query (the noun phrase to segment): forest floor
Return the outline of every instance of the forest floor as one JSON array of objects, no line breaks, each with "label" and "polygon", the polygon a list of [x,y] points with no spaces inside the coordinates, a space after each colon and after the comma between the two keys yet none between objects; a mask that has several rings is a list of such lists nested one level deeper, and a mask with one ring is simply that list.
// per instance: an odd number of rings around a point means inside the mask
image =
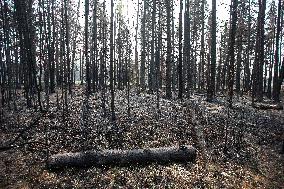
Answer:
[{"label": "forest floor", "polygon": [[[17,99],[16,104],[17,110],[4,109],[4,113],[0,127],[0,147],[8,144],[16,138],[12,149],[0,151],[0,188],[284,188],[284,155],[280,155],[281,143],[284,131],[284,115],[283,110],[257,110],[252,108],[248,98],[244,96],[234,100],[234,108],[228,110],[225,97],[219,97],[212,103],[205,102],[205,96],[201,94],[195,94],[185,101],[160,99],[160,112],[157,111],[155,95],[130,93],[130,117],[127,112],[127,100],[125,91],[116,91],[116,97],[115,101],[117,124],[119,132],[114,131],[109,119],[110,115],[108,104],[104,113],[99,93],[86,97],[82,92],[82,87],[76,86],[73,96],[68,98],[68,111],[63,112],[61,105],[57,106],[56,94],[50,96],[50,110],[44,114],[32,109],[25,109],[24,99]],[[75,152],[92,149],[129,149],[154,147],[177,146],[181,144],[193,145],[198,151],[196,163],[162,165],[154,164],[143,166],[135,165],[126,167],[76,168],[68,168],[57,171],[51,171],[45,168],[45,162],[50,155],[65,152]],[[107,101],[110,100],[107,93]]]}]

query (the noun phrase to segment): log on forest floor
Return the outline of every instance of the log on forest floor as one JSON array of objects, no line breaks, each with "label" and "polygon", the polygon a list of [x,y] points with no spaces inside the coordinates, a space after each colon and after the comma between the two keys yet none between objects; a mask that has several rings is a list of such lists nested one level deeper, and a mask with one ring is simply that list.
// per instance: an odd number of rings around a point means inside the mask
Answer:
[{"label": "log on forest floor", "polygon": [[274,104],[260,103],[256,103],[254,106],[254,108],[262,110],[270,110],[268,109],[277,110],[283,110],[283,105],[279,104]]},{"label": "log on forest floor", "polygon": [[89,151],[73,153],[67,153],[59,154],[51,156],[47,163],[47,167],[51,169],[56,169],[66,167],[79,167],[102,166],[124,166],[136,164],[141,165],[149,164],[154,162],[160,164],[175,163],[173,162],[179,163],[194,162],[196,158],[196,150],[194,147],[186,145],[187,146],[173,147],[153,148],[145,149],[123,150],[113,150],[93,151]]}]

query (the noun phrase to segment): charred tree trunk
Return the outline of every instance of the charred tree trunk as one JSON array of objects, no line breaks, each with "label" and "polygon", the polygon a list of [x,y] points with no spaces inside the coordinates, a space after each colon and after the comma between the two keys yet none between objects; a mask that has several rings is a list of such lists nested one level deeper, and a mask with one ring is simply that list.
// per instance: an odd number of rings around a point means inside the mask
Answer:
[{"label": "charred tree trunk", "polygon": [[92,68],[92,88],[93,92],[95,92],[97,88],[98,78],[98,71],[97,64],[98,66],[97,59],[97,51],[98,53],[97,46],[97,13],[97,0],[94,0],[93,18],[93,58],[92,63],[93,61]]},{"label": "charred tree trunk", "polygon": [[216,0],[212,0],[212,21],[211,36],[212,40],[211,41],[211,59],[210,74],[210,78],[207,90],[207,99],[208,101],[212,101],[215,95],[215,84],[216,66],[216,24],[217,26],[216,19]]},{"label": "charred tree trunk", "polygon": [[199,69],[199,83],[198,88],[202,90],[204,89],[204,73],[205,57],[205,0],[202,0],[202,26],[201,31],[202,29],[201,34],[201,48],[200,55],[201,57]]},{"label": "charred tree trunk", "polygon": [[140,72],[140,87],[143,92],[146,88],[145,81],[145,70],[146,54],[146,22],[146,8],[147,4],[146,0],[144,0],[144,8],[143,6],[144,12],[143,10],[142,25],[141,29],[142,45],[141,59]]},{"label": "charred tree trunk", "polygon": [[84,152],[72,153],[59,154],[52,156],[47,163],[47,166],[52,169],[68,167],[79,167],[102,166],[112,166],[116,165],[121,166],[125,166],[135,164],[147,164],[155,162],[161,164],[165,164],[173,162],[179,162],[183,163],[190,162],[194,162],[196,158],[196,149],[191,146],[181,146],[179,147],[174,147],[154,148],[146,149],[124,150],[115,150],[93,151],[88,151]]},{"label": "charred tree trunk", "polygon": [[246,60],[244,66],[244,92],[248,92],[250,89],[250,80],[251,76],[250,67],[250,58],[251,36],[251,0],[249,0],[249,7],[248,24],[248,28],[247,37],[248,35],[247,43],[246,56]]},{"label": "charred tree trunk", "polygon": [[182,99],[183,95],[183,90],[184,86],[183,81],[183,68],[182,51],[182,40],[183,36],[182,33],[183,32],[182,25],[182,20],[183,4],[183,0],[180,0],[180,5],[179,22],[179,51],[178,68],[178,75],[179,87],[178,98],[181,99]]},{"label": "charred tree trunk", "polygon": [[140,0],[138,0],[137,16],[136,17],[136,26],[135,31],[136,29],[135,38],[135,67],[134,74],[136,75],[134,75],[136,87],[137,90],[139,90],[139,76],[138,61],[138,30],[139,20],[140,4]]},{"label": "charred tree trunk", "polygon": [[278,7],[277,25],[276,36],[275,56],[274,74],[273,83],[273,97],[274,101],[278,102],[280,100],[279,95],[280,97],[280,85],[281,85],[279,81],[279,73],[278,75],[279,69],[279,50],[280,37],[281,27],[281,0],[279,0]]},{"label": "charred tree trunk", "polygon": [[257,30],[255,54],[255,61],[253,69],[253,78],[252,97],[252,103],[254,103],[255,99],[260,102],[263,100],[263,72],[264,52],[264,30],[265,14],[266,4],[266,0],[259,0],[259,8]]},{"label": "charred tree trunk", "polygon": [[88,51],[89,51],[88,45],[89,41],[88,42],[89,32],[88,28],[89,18],[88,20],[89,14],[89,0],[85,0],[85,57],[86,71],[86,75],[87,91],[88,95],[91,91],[91,87],[90,72],[89,55]]},{"label": "charred tree trunk", "polygon": [[151,44],[151,57],[150,66],[149,83],[149,92],[152,93],[153,93],[154,88],[155,84],[155,80],[157,79],[155,76],[155,52],[156,46],[155,48],[156,42],[156,37],[155,33],[156,29],[156,0],[153,0],[152,20],[151,33],[152,37]]},{"label": "charred tree trunk", "polygon": [[230,40],[229,55],[230,59],[228,79],[228,99],[229,105],[231,108],[232,104],[233,94],[234,76],[234,71],[235,57],[234,48],[235,44],[235,40],[237,25],[237,14],[238,0],[232,0],[233,4],[232,11],[232,22],[230,34]]},{"label": "charred tree trunk", "polygon": [[[166,66],[166,97],[169,99],[173,98],[172,97],[171,87],[172,81],[171,83],[172,79],[171,77],[172,71],[171,73],[172,65],[171,67],[172,62],[171,55],[172,50],[171,43],[171,4],[170,0],[166,0],[166,4],[167,20],[167,49]],[[172,32],[174,32],[173,30]]]},{"label": "charred tree trunk", "polygon": [[114,29],[113,25],[114,19],[114,4],[113,0],[111,0],[111,10],[110,27],[110,84],[111,102],[111,119],[114,123],[115,119],[114,101],[114,82],[113,77],[114,69],[113,71],[114,57],[114,41],[113,43],[114,37]]}]

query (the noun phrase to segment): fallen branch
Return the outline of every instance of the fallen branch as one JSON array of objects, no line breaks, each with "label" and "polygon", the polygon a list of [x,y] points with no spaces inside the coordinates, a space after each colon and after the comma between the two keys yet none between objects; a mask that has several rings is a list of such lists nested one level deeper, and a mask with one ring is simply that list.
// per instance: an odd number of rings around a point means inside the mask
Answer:
[{"label": "fallen branch", "polygon": [[253,107],[257,109],[264,110],[270,110],[268,109],[277,110],[283,110],[283,106],[280,104],[273,104],[259,103],[255,103],[255,105]]},{"label": "fallen branch", "polygon": [[59,154],[51,156],[47,163],[47,168],[54,169],[66,167],[79,167],[102,166],[110,166],[114,165],[121,166],[125,166],[133,164],[147,164],[155,162],[160,164],[164,164],[174,162],[191,162],[195,161],[196,157],[196,149],[191,146],[182,146],[178,147],[174,147],[154,148],[145,149],[123,150],[111,150],[95,151],[91,151],[72,153],[67,153]]},{"label": "fallen branch", "polygon": [[17,145],[1,146],[0,148],[0,152],[2,152],[12,149],[22,147],[26,145],[36,144],[47,145],[45,143],[34,141],[30,142],[27,142]]},{"label": "fallen branch", "polygon": [[[35,118],[31,121],[30,125],[25,128],[22,130],[20,132],[12,141],[8,142],[5,142],[9,144],[5,145],[4,145],[0,147],[0,152],[8,150],[16,147],[20,145],[15,145],[15,144],[19,139],[23,137],[24,133],[28,131],[38,124],[39,120],[41,119],[44,114],[44,112],[42,115],[42,113],[39,115],[35,117],[37,118]],[[27,143],[22,143],[25,144]]]}]

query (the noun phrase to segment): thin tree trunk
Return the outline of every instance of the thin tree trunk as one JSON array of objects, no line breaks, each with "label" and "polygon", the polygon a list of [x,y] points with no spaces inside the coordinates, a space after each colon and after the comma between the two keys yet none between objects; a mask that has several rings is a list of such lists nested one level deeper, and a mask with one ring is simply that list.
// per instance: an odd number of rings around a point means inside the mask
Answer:
[{"label": "thin tree trunk", "polygon": [[136,89],[139,90],[139,76],[138,61],[138,30],[139,20],[140,4],[140,0],[138,0],[137,12],[136,21],[136,26],[135,31],[136,29],[135,40],[135,71],[134,69],[135,74],[134,78],[135,78],[136,85]]},{"label": "thin tree trunk", "polygon": [[145,91],[146,87],[145,82],[145,70],[146,54],[146,22],[146,8],[147,4],[146,0],[144,0],[144,8],[142,20],[141,34],[142,38],[142,48],[141,57],[140,74],[140,86],[142,91]]},{"label": "thin tree trunk", "polygon": [[229,67],[228,84],[228,99],[229,105],[231,108],[232,104],[233,94],[234,76],[234,67],[235,57],[234,52],[235,40],[237,25],[237,14],[238,0],[232,0],[233,4],[232,9],[232,22],[230,34],[230,45],[229,50],[230,62]]},{"label": "thin tree trunk", "polygon": [[207,88],[207,99],[208,101],[212,101],[215,95],[215,84],[216,66],[216,24],[217,26],[216,19],[216,0],[212,0],[212,13],[211,38],[211,59],[210,74],[210,78],[209,82],[210,82]]},{"label": "thin tree trunk", "polygon": [[[172,51],[171,42],[171,0],[166,0],[166,4],[167,20],[167,47],[166,64],[166,97],[169,99],[173,98],[172,97],[172,93],[171,89],[172,79],[171,77],[172,73],[172,66],[171,68],[172,61],[171,56]],[[173,30],[172,32],[174,32]]]},{"label": "thin tree trunk", "polygon": [[183,82],[183,68],[182,51],[182,40],[183,36],[182,34],[183,30],[182,25],[182,20],[183,4],[183,0],[180,0],[180,5],[179,22],[179,54],[178,69],[178,73],[179,87],[178,98],[181,99],[182,99],[183,95],[183,87],[184,89]]},{"label": "thin tree trunk", "polygon": [[115,119],[114,100],[114,87],[113,74],[114,54],[114,45],[113,41],[114,35],[113,37],[114,31],[113,25],[114,19],[114,4],[113,0],[111,0],[111,10],[110,27],[110,84],[111,102],[111,118],[112,122],[114,122],[116,118]]},{"label": "thin tree trunk", "polygon": [[275,53],[275,57],[274,62],[275,60],[274,70],[273,87],[273,100],[277,102],[280,100],[280,94],[279,77],[279,73],[278,75],[279,69],[278,70],[279,64],[279,46],[280,40],[281,22],[281,0],[279,0],[278,3],[278,11],[277,22],[276,39]]},{"label": "thin tree trunk", "polygon": [[85,61],[86,69],[86,73],[87,93],[89,94],[91,91],[91,87],[90,72],[89,55],[88,51],[89,51],[88,45],[89,41],[88,42],[89,38],[88,39],[89,35],[89,27],[88,29],[89,23],[89,0],[85,0],[85,53],[84,51],[85,55]]}]

